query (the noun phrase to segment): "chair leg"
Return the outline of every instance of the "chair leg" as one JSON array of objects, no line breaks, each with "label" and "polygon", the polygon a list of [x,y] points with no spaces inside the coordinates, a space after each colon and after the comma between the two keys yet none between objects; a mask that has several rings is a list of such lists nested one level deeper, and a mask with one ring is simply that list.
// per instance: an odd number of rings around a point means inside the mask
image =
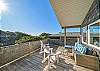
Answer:
[{"label": "chair leg", "polygon": [[77,64],[76,55],[76,53],[74,53],[74,59],[76,64]]},{"label": "chair leg", "polygon": [[59,55],[57,55],[57,65],[59,62]]},{"label": "chair leg", "polygon": [[44,54],[44,60],[46,56],[46,55],[45,51]]},{"label": "chair leg", "polygon": [[51,65],[50,64],[50,57],[49,55],[48,62],[48,66],[50,70]]}]

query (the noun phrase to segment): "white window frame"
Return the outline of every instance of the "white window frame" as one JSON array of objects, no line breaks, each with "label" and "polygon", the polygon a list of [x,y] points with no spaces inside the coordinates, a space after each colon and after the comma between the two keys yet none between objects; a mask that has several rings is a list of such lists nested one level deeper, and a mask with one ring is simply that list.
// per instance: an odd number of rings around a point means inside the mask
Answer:
[{"label": "white window frame", "polygon": [[[82,42],[87,43],[88,41],[87,37],[88,39],[87,35],[88,37],[87,33],[88,35],[88,31],[84,32],[86,33],[85,37],[86,35],[86,42],[84,41],[83,32],[82,33]],[[87,26],[83,27],[82,29],[83,31],[83,28],[87,28]]]},{"label": "white window frame", "polygon": [[[89,27],[94,24],[100,22],[100,19],[96,21],[88,25],[87,24],[88,29],[87,36],[87,42],[84,42],[83,39],[83,32],[82,35],[82,43],[88,46],[96,49],[100,51],[100,47],[96,46],[97,45],[90,44],[90,31]],[[100,42],[100,41],[99,40],[99,42]]]}]

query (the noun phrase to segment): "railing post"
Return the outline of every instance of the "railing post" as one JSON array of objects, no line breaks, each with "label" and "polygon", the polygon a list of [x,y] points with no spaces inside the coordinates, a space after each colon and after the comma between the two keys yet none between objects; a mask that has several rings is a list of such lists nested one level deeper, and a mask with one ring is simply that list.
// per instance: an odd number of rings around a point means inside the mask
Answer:
[{"label": "railing post", "polygon": [[3,53],[2,48],[0,48],[0,67],[2,64],[2,55]]}]

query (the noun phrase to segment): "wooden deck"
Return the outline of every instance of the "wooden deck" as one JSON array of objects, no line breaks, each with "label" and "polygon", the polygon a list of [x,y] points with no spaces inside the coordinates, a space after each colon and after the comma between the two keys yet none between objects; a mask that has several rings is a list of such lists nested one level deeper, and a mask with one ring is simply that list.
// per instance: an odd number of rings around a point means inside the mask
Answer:
[{"label": "wooden deck", "polygon": [[0,71],[94,71],[83,67],[82,67],[75,65],[75,64],[74,60],[68,57],[63,57],[61,54],[60,63],[56,65],[57,67],[55,70],[54,68],[50,70],[46,70],[46,63],[44,64],[42,63],[43,57],[43,55],[41,54],[38,53],[40,52],[35,52],[37,53],[34,53],[27,57],[17,61],[7,66],[0,69]]}]

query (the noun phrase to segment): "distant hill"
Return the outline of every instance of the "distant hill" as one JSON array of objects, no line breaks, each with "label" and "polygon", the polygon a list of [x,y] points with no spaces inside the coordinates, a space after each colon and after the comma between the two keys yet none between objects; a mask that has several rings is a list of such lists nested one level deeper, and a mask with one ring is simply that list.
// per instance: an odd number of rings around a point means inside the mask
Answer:
[{"label": "distant hill", "polygon": [[26,42],[33,41],[40,40],[48,38],[48,36],[51,35],[47,33],[43,33],[38,36],[33,36],[25,33],[19,32],[14,32],[4,31],[0,30],[0,46],[6,46],[11,45],[18,44]]},{"label": "distant hill", "polygon": [[[0,46],[8,46],[8,45],[14,45],[15,43],[21,43],[30,40],[30,38],[33,38],[34,37],[25,33],[22,33],[22,32],[9,32],[9,31],[2,31],[2,30],[0,30]],[[26,38],[29,38],[29,39],[25,39],[25,36]],[[31,37],[29,38],[29,37]],[[23,38],[23,39],[22,38]]]},{"label": "distant hill", "polygon": [[7,31],[6,32],[1,30],[0,31],[0,46],[3,46],[15,44],[16,37],[17,37],[15,33]]}]

